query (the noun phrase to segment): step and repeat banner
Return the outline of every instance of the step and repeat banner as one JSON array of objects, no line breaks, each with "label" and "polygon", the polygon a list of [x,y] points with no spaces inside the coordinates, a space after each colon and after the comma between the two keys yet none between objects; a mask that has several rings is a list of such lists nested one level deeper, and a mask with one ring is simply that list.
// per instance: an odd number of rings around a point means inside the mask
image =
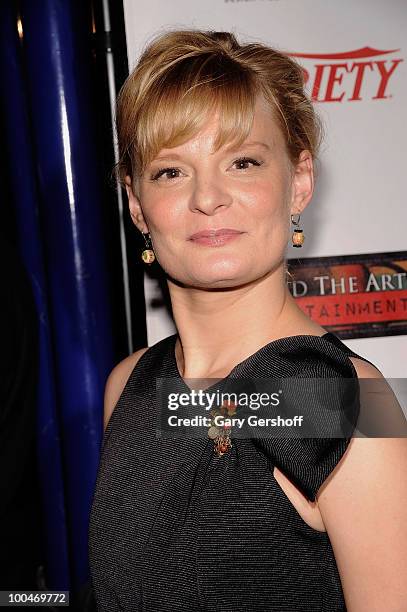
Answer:
[{"label": "step and repeat banner", "polygon": [[[407,204],[405,178],[407,171],[407,123],[405,116],[407,105],[406,51],[407,45],[407,5],[405,0],[207,0],[124,0],[126,34],[130,71],[134,67],[144,47],[157,33],[172,29],[196,28],[233,31],[240,42],[262,42],[277,48],[296,58],[304,69],[308,91],[325,125],[325,137],[320,153],[320,161],[313,199],[300,218],[306,239],[300,255],[288,245],[287,256],[294,279],[290,289],[301,308],[314,320],[343,339],[349,347],[374,362],[387,377],[405,377],[407,366]],[[161,290],[162,282],[152,273],[145,271],[145,289],[149,346],[176,331]]]}]

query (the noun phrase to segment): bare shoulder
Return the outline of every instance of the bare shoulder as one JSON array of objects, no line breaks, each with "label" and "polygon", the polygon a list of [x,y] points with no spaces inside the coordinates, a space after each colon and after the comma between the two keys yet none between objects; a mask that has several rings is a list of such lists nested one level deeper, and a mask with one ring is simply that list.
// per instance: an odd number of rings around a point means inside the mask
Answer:
[{"label": "bare shoulder", "polygon": [[[347,488],[350,495],[352,486],[358,486],[358,480],[363,474],[367,476],[375,473],[371,468],[374,462],[385,457],[381,454],[385,449],[390,455],[394,451],[400,460],[406,461],[407,438],[403,437],[398,438],[390,437],[352,437],[345,453],[336,467],[320,488],[317,496],[319,507],[327,512],[332,508],[337,507],[337,497],[342,495]],[[380,401],[384,398],[387,402],[385,409],[386,419],[395,414],[400,407],[390,386],[381,372],[375,365],[358,358],[350,357],[359,379],[375,379],[376,383],[371,389],[375,392],[380,391]],[[369,394],[370,387],[367,383],[360,391],[361,410],[371,410],[376,409],[376,393]],[[384,477],[383,470],[386,470],[386,463],[382,461],[381,472]],[[403,413],[399,411],[396,416]],[[384,408],[380,404],[379,408]],[[391,401],[387,401],[389,397]]]},{"label": "bare shoulder", "polygon": [[[353,437],[340,461],[317,493],[318,507],[333,548],[343,586],[347,609],[351,612],[366,609],[373,611],[385,610],[398,611],[403,609],[407,598],[407,437],[370,438]],[[356,358],[351,358],[359,378],[369,378],[382,379],[385,386],[389,385],[382,374],[375,366]]]},{"label": "bare shoulder", "polygon": [[130,355],[117,364],[110,373],[105,384],[104,401],[104,428],[105,430],[116,405],[129,378],[131,373],[139,360],[149,347],[143,347]]},{"label": "bare shoulder", "polygon": [[370,363],[359,358],[349,357],[353,364],[357,373],[358,378],[379,378],[384,379],[383,375],[377,367]]}]

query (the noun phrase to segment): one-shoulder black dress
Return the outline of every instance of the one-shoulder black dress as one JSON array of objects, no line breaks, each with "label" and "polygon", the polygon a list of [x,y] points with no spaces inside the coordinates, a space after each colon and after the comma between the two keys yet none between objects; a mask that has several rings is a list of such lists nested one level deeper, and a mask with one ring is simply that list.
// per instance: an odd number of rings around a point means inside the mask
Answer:
[{"label": "one-shoulder black dress", "polygon": [[[221,457],[214,454],[214,441],[209,438],[159,438],[156,434],[156,377],[176,378],[182,391],[190,391],[179,372],[175,357],[176,333],[150,347],[139,360],[129,378],[105,431],[89,523],[89,552],[91,579],[99,612],[341,612],[346,610],[339,573],[328,534],[310,527],[295,509],[272,474],[275,465],[311,500],[315,500],[318,489],[343,456],[351,438],[313,439],[312,453],[307,439],[273,439],[261,446],[253,439],[233,439],[232,448]],[[327,333],[322,336],[300,335],[273,340],[233,368],[229,377],[340,377],[357,379],[357,374],[349,356],[364,358],[351,351],[335,334]]]}]

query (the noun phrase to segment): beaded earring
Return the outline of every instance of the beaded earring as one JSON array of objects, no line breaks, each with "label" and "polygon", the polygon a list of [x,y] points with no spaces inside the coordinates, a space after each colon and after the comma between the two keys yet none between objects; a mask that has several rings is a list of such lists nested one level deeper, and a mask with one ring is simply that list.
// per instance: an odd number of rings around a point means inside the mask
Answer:
[{"label": "beaded earring", "polygon": [[143,251],[141,257],[144,263],[149,264],[153,263],[155,260],[155,255],[152,244],[151,239],[149,232],[148,231],[146,235],[142,232],[143,237],[145,241],[146,247]]},{"label": "beaded earring", "polygon": [[[304,242],[304,234],[302,229],[298,228],[297,228],[293,230],[292,239],[292,245],[297,248],[302,247],[302,246]],[[293,220],[295,215],[291,214],[291,221],[293,225],[298,226],[299,224],[300,218],[300,214],[298,214],[298,216],[297,220]]]}]

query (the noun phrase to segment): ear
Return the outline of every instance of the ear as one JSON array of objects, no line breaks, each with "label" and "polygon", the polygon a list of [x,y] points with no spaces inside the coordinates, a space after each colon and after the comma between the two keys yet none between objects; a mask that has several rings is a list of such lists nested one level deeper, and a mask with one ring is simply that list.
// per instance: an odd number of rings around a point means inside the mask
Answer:
[{"label": "ear", "polygon": [[139,230],[146,234],[149,231],[143,215],[140,201],[139,194],[134,192],[130,176],[127,175],[125,178],[126,190],[128,198],[129,204],[130,215],[133,222]]},{"label": "ear", "polygon": [[314,186],[314,181],[313,162],[311,153],[307,150],[303,150],[300,155],[299,160],[295,168],[292,180],[291,214],[297,214],[302,212],[306,207],[312,198]]}]

